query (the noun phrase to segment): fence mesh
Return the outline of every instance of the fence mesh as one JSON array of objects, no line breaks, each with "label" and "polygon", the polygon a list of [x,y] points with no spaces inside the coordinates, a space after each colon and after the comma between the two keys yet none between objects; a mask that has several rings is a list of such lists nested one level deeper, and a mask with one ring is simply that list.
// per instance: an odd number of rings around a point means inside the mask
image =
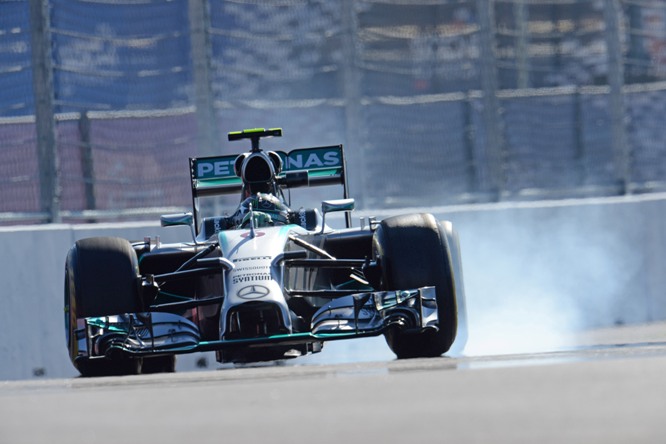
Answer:
[{"label": "fence mesh", "polygon": [[[105,210],[119,210],[155,206],[182,206],[188,203],[189,189],[189,168],[187,158],[197,155],[193,136],[196,132],[196,124],[192,112],[174,113],[157,117],[153,114],[143,116],[135,114],[130,116],[116,115],[111,119],[106,113],[102,119],[97,113],[91,112],[88,116],[89,122],[80,120],[61,122],[58,127],[61,162],[62,206],[73,211],[90,209]],[[81,133],[87,133],[90,141],[82,140]],[[88,142],[95,147],[89,151]]]},{"label": "fence mesh", "polygon": [[[0,211],[4,219],[49,220],[42,191],[44,127],[34,119],[46,110],[53,115],[58,186],[51,192],[63,219],[92,219],[81,211],[107,212],[117,218],[137,217],[135,209],[150,207],[186,207],[190,204],[187,157],[241,151],[245,146],[228,144],[223,137],[229,131],[258,126],[283,126],[285,137],[265,142],[266,148],[281,149],[345,143],[353,194],[366,207],[418,206],[503,199],[550,198],[662,190],[666,181],[666,127],[660,123],[666,101],[666,3],[658,0],[492,0],[342,0],[282,0],[274,2],[251,0],[48,0],[46,12],[40,15],[30,0],[8,0],[0,3],[0,183]],[[32,81],[37,68],[50,68],[53,88]],[[625,176],[618,167],[617,149],[623,149],[630,165]],[[50,54],[49,64],[34,58],[36,44]],[[618,5],[618,20],[609,20],[608,5]],[[615,147],[618,127],[626,140],[626,146]],[[614,89],[612,79],[619,75],[622,85]]]},{"label": "fence mesh", "polygon": [[0,24],[0,85],[2,89],[0,96],[0,116],[7,116],[28,115],[34,113],[34,97],[32,91],[31,49],[28,5],[26,1],[15,1],[9,0],[1,3]]},{"label": "fence mesh", "polygon": [[649,189],[657,183],[663,183],[666,176],[666,163],[665,134],[663,122],[663,117],[666,113],[666,90],[658,90],[633,92],[627,95],[627,107],[630,132],[629,144],[631,148],[630,154],[632,176],[631,181]]},{"label": "fence mesh", "polygon": [[39,177],[38,166],[35,160],[37,152],[36,146],[37,142],[34,127],[34,122],[30,119],[19,121],[14,118],[11,124],[0,125],[0,147],[2,159],[0,163],[0,190],[1,195],[0,212],[39,212]]},{"label": "fence mesh", "polygon": [[88,110],[148,109],[160,109],[189,105],[192,86],[187,0],[134,2],[113,2],[78,0],[49,0],[51,15],[50,19],[53,45],[54,80],[57,109],[63,112]]},{"label": "fence mesh", "polygon": [[213,89],[219,100],[250,99],[295,100],[329,98],[339,98],[341,94],[341,67],[344,56],[343,31],[340,2],[320,1],[288,1],[266,2],[210,0],[210,36],[212,57]]}]

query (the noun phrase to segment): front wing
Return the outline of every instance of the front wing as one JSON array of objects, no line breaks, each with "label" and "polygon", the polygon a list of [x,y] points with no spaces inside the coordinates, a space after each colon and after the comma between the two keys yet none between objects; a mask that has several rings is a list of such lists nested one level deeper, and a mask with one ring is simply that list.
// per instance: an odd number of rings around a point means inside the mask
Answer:
[{"label": "front wing", "polygon": [[438,329],[438,317],[435,287],[423,287],[418,289],[408,290],[357,293],[336,299],[319,309],[313,317],[310,332],[283,334],[231,340],[202,341],[196,324],[177,314],[158,312],[133,313],[83,319],[83,325],[76,331],[78,344],[77,356],[93,358],[113,357],[119,354],[131,357],[213,351],[247,347],[264,347],[274,345],[294,345],[381,335],[387,328],[399,328],[415,332]]}]

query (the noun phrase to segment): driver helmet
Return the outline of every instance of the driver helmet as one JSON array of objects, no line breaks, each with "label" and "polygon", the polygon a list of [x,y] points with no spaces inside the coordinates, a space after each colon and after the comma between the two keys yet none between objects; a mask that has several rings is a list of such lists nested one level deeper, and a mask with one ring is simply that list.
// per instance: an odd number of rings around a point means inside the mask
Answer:
[{"label": "driver helmet", "polygon": [[247,197],[258,193],[270,193],[275,192],[275,182],[277,175],[282,171],[282,161],[279,155],[275,152],[269,151],[270,152],[257,151],[259,152],[245,153],[237,157],[234,164],[234,169],[237,176],[241,177]]},{"label": "driver helmet", "polygon": [[250,204],[254,218],[254,223],[255,227],[262,227],[278,225],[284,225],[289,223],[288,218],[289,211],[288,207],[281,202],[277,197],[271,194],[260,193],[247,198],[240,204],[238,215],[238,224],[242,227],[248,226],[250,222]]}]

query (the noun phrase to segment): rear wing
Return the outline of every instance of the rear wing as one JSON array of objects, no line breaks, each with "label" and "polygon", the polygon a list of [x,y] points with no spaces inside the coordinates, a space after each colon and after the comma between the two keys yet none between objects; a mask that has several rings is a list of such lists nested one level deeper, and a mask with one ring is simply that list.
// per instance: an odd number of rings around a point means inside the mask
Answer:
[{"label": "rear wing", "polygon": [[[288,152],[276,151],[282,160],[283,167],[281,173],[277,177],[277,184],[280,189],[312,186],[329,185],[343,185],[343,198],[348,198],[348,189],[346,173],[346,163],[342,144],[332,146],[294,149]],[[234,169],[234,164],[238,155],[225,155],[211,157],[189,158],[190,171],[195,227],[199,225],[199,198],[203,197],[241,193],[243,186],[241,178],[236,175]]]}]

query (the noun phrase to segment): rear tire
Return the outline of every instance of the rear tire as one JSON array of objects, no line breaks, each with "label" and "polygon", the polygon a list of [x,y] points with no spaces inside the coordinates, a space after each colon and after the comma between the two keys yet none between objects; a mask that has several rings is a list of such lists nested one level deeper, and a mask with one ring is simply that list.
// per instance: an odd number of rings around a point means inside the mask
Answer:
[{"label": "rear tire", "polygon": [[456,338],[457,328],[457,310],[454,274],[447,235],[442,225],[430,214],[413,214],[393,217],[383,220],[379,225],[373,236],[373,257],[379,264],[381,271],[380,290],[390,290],[411,289],[427,286],[435,286],[438,307],[439,331],[427,331],[419,333],[406,333],[398,327],[389,329],[385,334],[386,341],[398,358],[432,357],[439,356],[448,351]]},{"label": "rear tire", "polygon": [[141,372],[142,359],[123,358],[92,358],[78,355],[77,319],[89,317],[101,317],[142,311],[138,290],[138,262],[136,254],[128,241],[124,239],[111,237],[98,237],[78,240],[68,253],[65,274],[65,317],[68,346],[72,363],[83,376],[94,376],[136,374]]}]

